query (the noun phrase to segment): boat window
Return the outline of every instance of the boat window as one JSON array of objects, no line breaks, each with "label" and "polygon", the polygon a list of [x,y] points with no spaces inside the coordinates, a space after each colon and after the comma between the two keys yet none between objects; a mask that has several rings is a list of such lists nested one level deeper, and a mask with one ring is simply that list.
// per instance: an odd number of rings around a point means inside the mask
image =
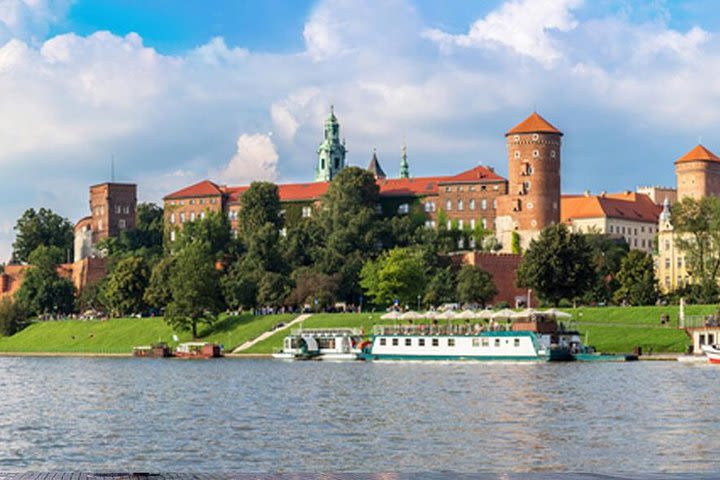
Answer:
[{"label": "boat window", "polygon": [[454,347],[455,345],[455,339],[453,338],[449,338],[448,341],[448,347]]},{"label": "boat window", "polygon": [[423,347],[425,346],[425,340],[424,338],[420,338],[418,341],[418,346]]},{"label": "boat window", "polygon": [[385,346],[386,344],[386,338],[381,338],[380,340],[380,344],[381,346]]},{"label": "boat window", "polygon": [[480,339],[478,338],[473,338],[472,341],[472,346],[475,347],[479,347],[480,345]]},{"label": "boat window", "polygon": [[489,339],[485,338],[482,338],[482,346],[484,347],[488,347],[489,345]]},{"label": "boat window", "polygon": [[708,334],[708,344],[710,345],[714,345],[714,334]]},{"label": "boat window", "polygon": [[705,336],[704,334],[700,334],[699,337],[699,345],[704,345],[705,343]]},{"label": "boat window", "polygon": [[520,340],[519,338],[515,338],[514,341],[514,345],[515,347],[519,347],[520,345]]},{"label": "boat window", "polygon": [[406,338],[405,341],[405,346],[411,346],[412,344],[412,339],[410,338]]},{"label": "boat window", "polygon": [[495,341],[495,347],[499,347],[501,342],[499,338],[496,338]]},{"label": "boat window", "polygon": [[437,338],[433,338],[432,341],[432,346],[435,347],[439,346],[439,339]]},{"label": "boat window", "polygon": [[393,338],[392,341],[392,345],[394,346],[398,346],[399,344],[399,339],[397,338]]}]

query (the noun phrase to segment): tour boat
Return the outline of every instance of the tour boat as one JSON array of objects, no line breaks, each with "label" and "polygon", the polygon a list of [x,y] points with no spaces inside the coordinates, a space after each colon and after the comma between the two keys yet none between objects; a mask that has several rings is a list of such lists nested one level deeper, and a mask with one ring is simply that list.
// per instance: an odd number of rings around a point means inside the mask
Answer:
[{"label": "tour boat", "polygon": [[708,359],[708,362],[714,364],[720,364],[720,346],[716,345],[705,345],[701,347],[701,348],[704,353]]},{"label": "tour boat", "polygon": [[176,349],[175,355],[180,358],[199,359],[215,358],[223,356],[223,354],[221,346],[213,343],[203,342],[188,342],[179,344]]},{"label": "tour boat", "polygon": [[320,329],[304,330],[300,329],[294,331],[284,339],[282,350],[273,354],[273,358],[293,360],[305,360],[309,359],[343,361],[348,360],[357,360],[361,352],[360,347],[362,340],[362,333],[356,329]]}]

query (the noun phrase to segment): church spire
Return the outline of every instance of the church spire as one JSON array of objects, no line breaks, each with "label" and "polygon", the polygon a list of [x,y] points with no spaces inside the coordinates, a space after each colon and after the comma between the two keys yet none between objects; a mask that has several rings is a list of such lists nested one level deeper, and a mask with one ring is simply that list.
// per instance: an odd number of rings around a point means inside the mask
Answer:
[{"label": "church spire", "polygon": [[373,149],[373,153],[367,170],[373,174],[376,179],[385,179],[386,175],[379,163],[376,152],[376,149]]},{"label": "church spire", "polygon": [[347,151],[345,147],[345,142],[340,140],[339,124],[334,113],[334,106],[330,105],[330,114],[327,118],[324,124],[324,135],[323,140],[318,149],[318,160],[315,172],[315,181],[329,181],[346,166],[345,161]]},{"label": "church spire", "polygon": [[409,165],[407,159],[407,147],[404,141],[402,148],[401,162],[400,169],[400,178],[409,178]]}]

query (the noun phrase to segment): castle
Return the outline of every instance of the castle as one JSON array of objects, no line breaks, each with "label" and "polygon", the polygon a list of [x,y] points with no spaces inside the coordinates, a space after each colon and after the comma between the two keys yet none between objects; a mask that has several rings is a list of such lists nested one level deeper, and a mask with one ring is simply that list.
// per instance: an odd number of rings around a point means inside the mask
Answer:
[{"label": "castle", "polygon": [[[536,112],[505,133],[507,147],[508,179],[503,178],[490,167],[479,165],[454,175],[411,178],[406,146],[401,149],[400,178],[387,178],[374,151],[368,169],[375,176],[380,192],[380,203],[376,206],[378,215],[388,216],[423,213],[427,227],[437,229],[439,220],[445,222],[441,227],[466,231],[482,228],[493,232],[506,252],[510,250],[513,236],[518,236],[521,246],[525,247],[544,227],[560,222],[560,204],[561,132]],[[324,124],[323,139],[318,149],[314,183],[278,184],[286,225],[313,215],[334,177],[347,166],[345,141],[340,139],[340,124],[333,109]],[[167,195],[164,199],[165,220],[171,242],[183,224],[203,217],[208,212],[221,212],[229,216],[232,232],[238,232],[238,214],[241,196],[248,186],[225,186],[206,180]],[[459,248],[477,246],[459,244]]]}]

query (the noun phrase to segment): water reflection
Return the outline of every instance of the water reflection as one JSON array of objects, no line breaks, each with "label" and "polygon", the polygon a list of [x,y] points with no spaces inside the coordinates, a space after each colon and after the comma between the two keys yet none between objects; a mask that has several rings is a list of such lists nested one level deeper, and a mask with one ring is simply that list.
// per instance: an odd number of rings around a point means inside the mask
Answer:
[{"label": "water reflection", "polygon": [[267,360],[226,360],[199,362],[124,359],[0,358],[0,471],[32,470],[357,472],[376,471],[416,472],[431,471],[480,472],[720,472],[720,450],[714,426],[719,417],[717,368],[670,363],[586,364],[323,363],[280,363]]}]

